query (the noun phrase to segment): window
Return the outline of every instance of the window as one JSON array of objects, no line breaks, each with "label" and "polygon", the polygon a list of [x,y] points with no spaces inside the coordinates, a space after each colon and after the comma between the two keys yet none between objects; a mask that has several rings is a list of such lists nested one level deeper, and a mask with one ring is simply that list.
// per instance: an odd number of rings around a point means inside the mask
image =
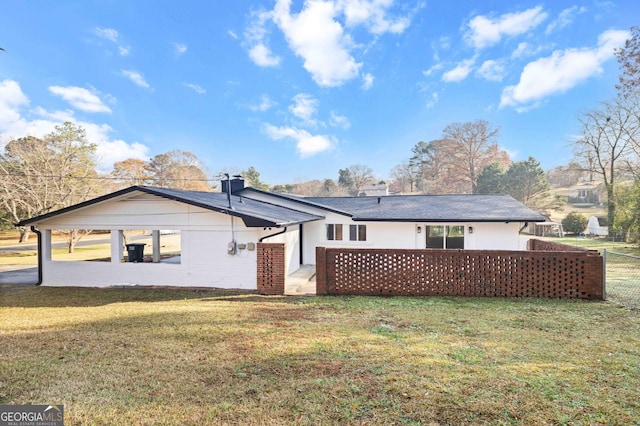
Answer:
[{"label": "window", "polygon": [[366,241],[366,225],[350,225],[349,233],[349,237],[350,241]]},{"label": "window", "polygon": [[343,238],[342,233],[342,229],[343,225],[341,224],[327,224],[327,240],[342,240]]},{"label": "window", "polygon": [[464,249],[464,226],[426,226],[426,248],[443,249],[441,248],[450,249]]}]

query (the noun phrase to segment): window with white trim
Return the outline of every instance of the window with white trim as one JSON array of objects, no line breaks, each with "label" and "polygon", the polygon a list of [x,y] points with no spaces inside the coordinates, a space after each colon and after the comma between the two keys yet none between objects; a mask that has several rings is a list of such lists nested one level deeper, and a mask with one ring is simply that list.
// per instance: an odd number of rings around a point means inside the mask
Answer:
[{"label": "window with white trim", "polygon": [[449,249],[464,249],[464,226],[426,226],[426,248]]},{"label": "window with white trim", "polygon": [[366,241],[367,232],[366,231],[366,225],[349,225],[349,237],[350,241]]},{"label": "window with white trim", "polygon": [[327,224],[326,226],[327,236],[326,234],[327,240],[334,241],[338,241],[343,240],[343,225],[341,224]]}]

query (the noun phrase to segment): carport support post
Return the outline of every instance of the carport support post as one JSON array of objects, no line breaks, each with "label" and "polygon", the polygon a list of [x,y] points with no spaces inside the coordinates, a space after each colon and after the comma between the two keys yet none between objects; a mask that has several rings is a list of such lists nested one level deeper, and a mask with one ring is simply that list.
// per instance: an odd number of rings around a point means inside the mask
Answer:
[{"label": "carport support post", "polygon": [[111,230],[110,234],[111,248],[111,263],[121,263],[124,258],[123,252],[124,248],[123,242],[124,240],[124,235],[122,230]]},{"label": "carport support post", "polygon": [[159,263],[160,261],[160,231],[158,230],[153,230],[152,233],[152,262],[155,263]]}]

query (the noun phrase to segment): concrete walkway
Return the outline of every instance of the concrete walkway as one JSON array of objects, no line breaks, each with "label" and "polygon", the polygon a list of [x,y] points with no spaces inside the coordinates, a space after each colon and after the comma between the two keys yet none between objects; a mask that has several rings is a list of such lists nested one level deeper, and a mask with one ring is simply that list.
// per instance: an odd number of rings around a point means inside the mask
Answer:
[{"label": "concrete walkway", "polygon": [[316,288],[315,273],[316,275],[315,265],[302,265],[298,270],[285,278],[285,295],[316,295]]},{"label": "concrete walkway", "polygon": [[38,279],[38,272],[36,267],[29,265],[8,265],[6,266],[0,266],[0,284],[23,285],[35,285]]}]

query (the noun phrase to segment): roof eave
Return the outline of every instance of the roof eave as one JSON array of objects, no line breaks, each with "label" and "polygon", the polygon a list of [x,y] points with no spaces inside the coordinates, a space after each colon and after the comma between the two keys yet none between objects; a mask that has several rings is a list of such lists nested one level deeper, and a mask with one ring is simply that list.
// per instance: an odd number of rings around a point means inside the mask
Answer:
[{"label": "roof eave", "polygon": [[415,222],[449,223],[464,223],[468,222],[483,223],[494,223],[517,222],[544,222],[545,218],[520,218],[484,219],[468,218],[458,219],[426,218],[378,218],[358,217],[354,217],[351,219],[355,222]]}]

